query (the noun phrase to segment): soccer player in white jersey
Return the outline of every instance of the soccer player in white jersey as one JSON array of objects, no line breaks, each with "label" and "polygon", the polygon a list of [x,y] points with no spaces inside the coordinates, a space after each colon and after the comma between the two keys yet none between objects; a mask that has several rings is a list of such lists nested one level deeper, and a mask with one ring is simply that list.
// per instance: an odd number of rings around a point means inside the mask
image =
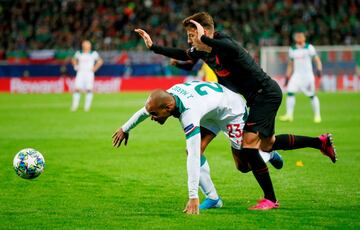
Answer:
[{"label": "soccer player in white jersey", "polygon": [[[205,157],[203,154],[206,147],[220,130],[229,138],[233,155],[237,169],[244,173],[251,171],[244,155],[238,154],[241,147],[243,129],[247,113],[245,100],[239,95],[216,83],[193,81],[193,82],[175,85],[167,91],[161,90],[157,90],[152,93],[147,100],[145,106],[138,111],[120,128],[113,134],[113,145],[118,148],[124,139],[126,146],[128,138],[129,131],[150,116],[152,121],[153,120],[163,125],[169,116],[173,116],[179,119],[186,137],[188,183],[189,201],[184,211],[189,214],[199,214],[198,186],[207,198],[200,204],[200,209],[205,209],[213,207],[222,207],[222,201],[218,195],[210,176],[210,169]],[[282,160],[276,151],[270,153],[261,152],[261,156],[265,162],[270,160],[274,167],[278,168],[282,168]]]},{"label": "soccer player in white jersey", "polygon": [[84,110],[89,112],[93,97],[94,73],[102,66],[103,62],[102,58],[99,56],[98,52],[91,50],[91,42],[85,39],[82,43],[82,51],[77,51],[72,59],[72,64],[74,68],[77,72],[75,80],[75,89],[73,95],[72,105],[71,110],[74,111],[78,110],[81,95],[81,91],[87,92],[86,93],[85,103]]},{"label": "soccer player in white jersey", "polygon": [[315,79],[312,66],[312,60],[314,60],[316,67],[316,73],[317,77],[321,77],[322,68],[322,64],[320,58],[319,58],[313,45],[306,43],[306,38],[304,32],[295,32],[294,35],[295,45],[289,48],[289,60],[286,73],[286,81],[285,86],[287,86],[286,114],[280,117],[280,121],[293,121],[293,116],[295,104],[295,93],[302,92],[311,99],[312,108],[314,113],[314,123],[321,123],[320,107],[320,103],[315,91]]}]

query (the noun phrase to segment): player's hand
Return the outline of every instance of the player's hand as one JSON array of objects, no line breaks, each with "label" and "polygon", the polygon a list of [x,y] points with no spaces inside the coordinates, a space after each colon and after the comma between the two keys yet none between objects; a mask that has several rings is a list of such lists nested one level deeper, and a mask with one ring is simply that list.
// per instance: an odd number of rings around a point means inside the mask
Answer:
[{"label": "player's hand", "polygon": [[175,66],[177,65],[178,61],[175,59],[171,58],[170,61],[170,65]]},{"label": "player's hand", "polygon": [[141,29],[137,28],[138,29],[133,30],[137,33],[142,37],[144,41],[147,48],[151,48],[151,47],[153,44],[152,40],[151,39],[151,38],[147,32]]},{"label": "player's hand", "polygon": [[190,198],[184,210],[183,211],[184,213],[189,214],[193,214],[198,215],[199,213],[199,199],[197,198],[192,198],[191,200]]},{"label": "player's hand", "polygon": [[203,26],[199,23],[193,20],[190,20],[190,22],[194,24],[196,26],[197,30],[197,35],[199,40],[201,40],[202,35],[203,35],[205,34]]},{"label": "player's hand", "polygon": [[120,127],[114,134],[113,133],[112,140],[113,146],[118,148],[121,144],[124,139],[125,141],[124,143],[126,147],[129,136],[129,133],[124,132]]}]

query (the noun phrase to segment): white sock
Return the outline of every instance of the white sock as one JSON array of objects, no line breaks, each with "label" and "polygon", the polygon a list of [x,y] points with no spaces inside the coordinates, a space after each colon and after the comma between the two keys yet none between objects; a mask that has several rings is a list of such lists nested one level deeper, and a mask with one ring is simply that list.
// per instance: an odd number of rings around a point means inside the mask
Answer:
[{"label": "white sock", "polygon": [[311,100],[312,107],[315,117],[320,117],[320,103],[318,98],[315,94]]},{"label": "white sock", "polygon": [[216,190],[211,178],[210,173],[210,168],[208,162],[205,157],[205,161],[202,166],[201,164],[200,171],[200,178],[199,183],[201,190],[206,197],[215,200],[219,198],[219,197]]},{"label": "white sock", "polygon": [[292,117],[294,112],[295,102],[296,102],[295,97],[296,96],[287,96],[286,104],[286,108],[287,112],[286,113],[287,115]]},{"label": "white sock", "polygon": [[90,109],[93,97],[93,93],[92,92],[88,92],[86,95],[85,105],[84,109],[85,111],[89,111]]},{"label": "white sock", "polygon": [[73,93],[72,105],[71,109],[72,111],[76,111],[77,110],[79,105],[80,99],[81,94],[78,92],[74,92],[76,93]]}]

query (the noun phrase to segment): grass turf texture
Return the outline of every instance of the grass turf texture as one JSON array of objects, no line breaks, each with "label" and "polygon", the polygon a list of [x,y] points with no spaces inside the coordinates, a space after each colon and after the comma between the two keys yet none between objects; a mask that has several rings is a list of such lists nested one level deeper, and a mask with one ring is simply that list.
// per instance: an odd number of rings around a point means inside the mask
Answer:
[{"label": "grass turf texture", "polygon": [[[206,155],[210,164],[212,176],[218,191],[224,201],[224,208],[204,211],[198,216],[189,216],[181,213],[187,201],[187,179],[184,135],[177,120],[171,117],[163,127],[149,119],[131,132],[128,146],[114,149],[111,144],[111,137],[116,128],[145,103],[147,93],[95,95],[92,111],[88,113],[81,111],[73,113],[69,111],[71,95],[18,95],[0,94],[0,229],[25,229],[29,228],[50,229],[171,229],[259,229],[360,229],[360,195],[359,191],[360,161],[359,133],[360,119],[360,94],[320,94],[323,120],[321,124],[312,124],[312,113],[309,100],[303,96],[298,95],[294,123],[277,123],[277,133],[292,133],[315,136],[327,131],[333,133],[338,153],[338,162],[333,164],[317,150],[309,149],[281,152],[286,162],[283,170],[276,170],[269,166],[278,198],[281,203],[281,209],[264,212],[246,210],[263,195],[252,174],[243,174],[235,170],[228,142],[222,134],[209,146]],[[17,176],[12,168],[12,160],[18,150],[31,146],[43,153],[46,161],[45,172],[36,180],[24,180]],[[299,159],[304,163],[303,167],[294,166]],[[285,111],[283,102],[279,114]]]}]

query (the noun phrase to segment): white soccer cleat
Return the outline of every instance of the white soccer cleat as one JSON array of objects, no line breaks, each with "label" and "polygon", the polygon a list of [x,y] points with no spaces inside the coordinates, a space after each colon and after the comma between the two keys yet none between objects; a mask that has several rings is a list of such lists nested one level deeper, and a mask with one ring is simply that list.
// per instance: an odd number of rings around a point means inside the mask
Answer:
[{"label": "white soccer cleat", "polygon": [[287,115],[282,115],[284,116],[280,116],[279,119],[280,121],[287,122],[292,122],[293,120],[293,116]]}]

